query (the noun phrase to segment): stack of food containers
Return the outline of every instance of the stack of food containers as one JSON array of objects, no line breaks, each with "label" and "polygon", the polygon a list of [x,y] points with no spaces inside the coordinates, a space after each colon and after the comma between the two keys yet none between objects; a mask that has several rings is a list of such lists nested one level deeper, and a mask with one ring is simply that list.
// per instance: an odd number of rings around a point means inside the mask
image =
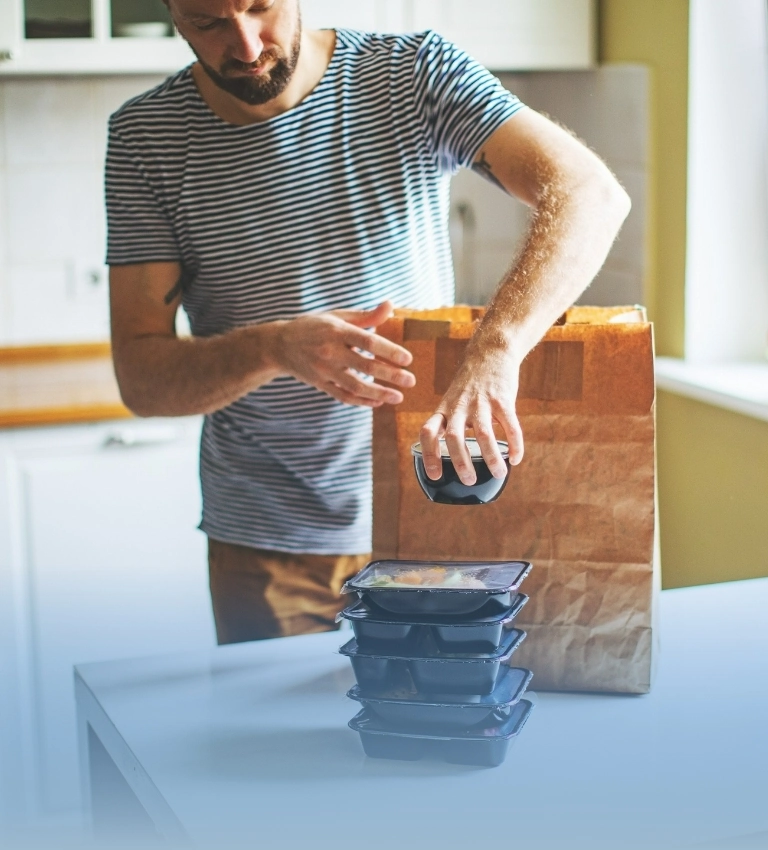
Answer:
[{"label": "stack of food containers", "polygon": [[533,676],[529,670],[508,666],[508,661],[527,635],[512,623],[529,598],[517,591],[532,567],[527,561],[423,563],[417,561],[373,561],[344,586],[358,598],[338,616],[351,622],[355,637],[339,649],[350,658],[357,682],[347,695],[362,704],[362,709],[349,723],[358,733],[368,756],[414,760],[428,755],[456,763],[496,766],[504,761],[510,744],[522,729],[532,709],[531,702],[522,698]]}]

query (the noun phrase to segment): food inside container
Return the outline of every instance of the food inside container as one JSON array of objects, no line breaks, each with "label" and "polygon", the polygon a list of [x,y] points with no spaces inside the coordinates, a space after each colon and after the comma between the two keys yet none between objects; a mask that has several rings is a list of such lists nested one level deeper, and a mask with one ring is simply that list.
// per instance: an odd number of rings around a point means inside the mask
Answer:
[{"label": "food inside container", "polygon": [[360,648],[355,638],[340,648],[339,652],[350,658],[357,682],[363,689],[375,691],[392,687],[393,683],[401,682],[404,676],[410,675],[417,693],[467,694],[478,695],[490,694],[496,686],[501,664],[508,660],[526,637],[525,632],[518,629],[512,629],[506,632],[500,648],[495,653],[479,654],[443,653],[427,638],[415,644],[411,653],[395,652],[390,650],[366,651]]},{"label": "food inside container", "polygon": [[531,563],[523,561],[490,562],[486,561],[460,562],[382,560],[372,562],[344,585],[344,592],[356,592],[365,603],[396,614],[460,615],[474,613],[486,606],[500,612],[510,607],[520,585],[531,569]]},{"label": "food inside container", "polygon": [[485,653],[494,651],[500,646],[504,633],[528,601],[526,594],[517,594],[509,609],[484,615],[484,608],[470,619],[459,620],[455,618],[426,616],[406,619],[400,615],[388,614],[358,601],[337,615],[337,622],[343,619],[350,621],[361,649],[388,647],[408,650],[416,641],[423,640],[427,634],[431,636],[437,648],[442,651],[463,653],[476,652]]},{"label": "food inside container", "polygon": [[521,668],[502,667],[496,685],[491,694],[481,696],[477,699],[463,701],[456,698],[420,694],[406,680],[400,686],[376,693],[368,693],[356,685],[346,695],[359,703],[392,727],[411,730],[418,729],[465,729],[492,722],[499,723],[508,718],[530,684],[533,674],[528,670]]},{"label": "food inside container", "polygon": [[509,717],[499,724],[446,734],[396,730],[385,724],[377,715],[366,707],[348,723],[350,728],[359,733],[364,751],[369,757],[405,760],[417,760],[425,757],[443,760],[451,763],[493,767],[498,766],[504,762],[511,744],[516,740],[529,717],[533,707],[532,702],[522,699],[515,705]]}]

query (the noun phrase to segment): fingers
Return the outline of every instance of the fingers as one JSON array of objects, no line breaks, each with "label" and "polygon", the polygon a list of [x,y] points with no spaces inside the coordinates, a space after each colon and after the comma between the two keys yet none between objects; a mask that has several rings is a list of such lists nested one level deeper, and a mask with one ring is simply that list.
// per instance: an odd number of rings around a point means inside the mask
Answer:
[{"label": "fingers", "polygon": [[376,327],[383,323],[393,315],[394,307],[391,301],[387,300],[378,305],[377,307],[369,311],[364,311],[344,310],[334,311],[334,315],[351,324],[361,328]]},{"label": "fingers", "polygon": [[372,408],[377,408],[382,406],[384,402],[380,400],[360,396],[341,387],[333,383],[329,382],[319,386],[321,390],[333,398],[348,405]]},{"label": "fingers", "polygon": [[334,311],[333,315],[340,319],[350,326],[345,336],[345,341],[347,345],[367,351],[382,360],[402,366],[408,366],[412,361],[412,355],[408,350],[385,338],[363,329],[377,326],[390,318],[393,312],[392,302],[385,301],[372,311]]},{"label": "fingers", "polygon": [[489,417],[480,419],[476,419],[473,423],[473,431],[483,458],[494,478],[503,479],[507,473],[507,468],[503,458]]},{"label": "fingers", "polygon": [[413,388],[416,382],[415,376],[409,371],[395,367],[388,363],[372,358],[363,356],[352,350],[348,363],[349,368],[369,376],[375,380],[386,382],[405,389]]},{"label": "fingers", "polygon": [[515,411],[513,411],[508,416],[499,416],[498,420],[504,432],[509,449],[509,461],[512,466],[516,466],[522,461],[524,454],[524,442],[522,429]]},{"label": "fingers", "polygon": [[454,468],[460,480],[468,486],[477,482],[477,474],[466,440],[466,430],[471,428],[483,458],[494,478],[503,479],[507,474],[507,467],[493,427],[495,421],[502,429],[509,448],[509,461],[512,466],[521,463],[524,448],[522,430],[515,412],[498,409],[492,414],[490,406],[481,413],[477,411],[470,419],[460,407],[447,417],[441,412],[435,413],[420,430],[420,439],[425,468],[429,478],[436,480],[442,475],[442,462],[440,454],[440,438],[443,437]]},{"label": "fingers", "polygon": [[311,315],[283,323],[275,346],[274,359],[286,372],[346,403],[370,406],[401,403],[403,399],[402,389],[409,389],[415,385],[416,380],[413,374],[403,367],[411,364],[412,356],[406,349],[366,329],[373,323],[384,321],[391,313],[392,305],[385,302],[371,312],[342,312]]},{"label": "fingers", "polygon": [[364,311],[360,320],[352,323],[357,324],[361,327],[377,327],[392,317],[394,310],[393,303],[387,300],[383,302],[371,311]]},{"label": "fingers", "polygon": [[379,403],[398,404],[403,401],[403,394],[394,388],[382,386],[373,382],[364,380],[357,372],[350,370],[343,370],[329,376],[328,382],[336,385],[345,391],[361,399],[365,399]]},{"label": "fingers", "polygon": [[429,418],[420,431],[420,442],[425,470],[428,477],[433,480],[439,479],[442,474],[442,465],[440,449],[440,440],[445,428],[445,418],[439,411]]},{"label": "fingers", "polygon": [[412,361],[412,354],[406,349],[389,340],[374,333],[351,328],[346,332],[344,340],[347,345],[368,352],[378,359],[400,366],[409,366]]}]

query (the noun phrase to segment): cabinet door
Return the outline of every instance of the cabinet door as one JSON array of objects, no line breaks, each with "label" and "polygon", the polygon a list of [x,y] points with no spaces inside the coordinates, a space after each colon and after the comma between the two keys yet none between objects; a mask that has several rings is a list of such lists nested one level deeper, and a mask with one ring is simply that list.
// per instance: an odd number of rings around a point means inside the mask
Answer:
[{"label": "cabinet door", "polygon": [[22,36],[21,11],[19,0],[0,0],[0,69],[11,62],[17,56]]},{"label": "cabinet door", "polygon": [[163,0],[0,0],[0,75],[107,73],[169,73],[180,69],[195,58],[186,43],[174,33]]},{"label": "cabinet door", "polygon": [[303,25],[308,29],[325,28],[346,28],[370,31],[389,32],[399,32],[405,30],[405,0],[301,0]]},{"label": "cabinet door", "polygon": [[587,68],[594,64],[596,20],[594,0],[475,0],[471,4],[461,0],[412,0],[413,26],[415,30],[434,29],[461,47],[484,65],[494,70],[521,70]]},{"label": "cabinet door", "polygon": [[98,428],[88,446],[20,450],[18,460],[26,545],[26,566],[40,797],[44,811],[66,810],[79,805],[72,666],[81,662],[207,648],[215,644],[207,583],[205,536],[195,529],[200,517],[198,469],[198,427],[148,421]]}]

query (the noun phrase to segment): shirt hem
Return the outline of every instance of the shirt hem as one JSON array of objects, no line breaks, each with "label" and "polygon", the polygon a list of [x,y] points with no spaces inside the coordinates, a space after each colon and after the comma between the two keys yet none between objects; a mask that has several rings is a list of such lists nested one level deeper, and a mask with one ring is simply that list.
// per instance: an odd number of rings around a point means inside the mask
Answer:
[{"label": "shirt hem", "polygon": [[301,541],[294,544],[288,543],[284,539],[276,540],[265,537],[253,538],[242,536],[210,527],[202,521],[198,528],[210,538],[220,542],[252,548],[303,555],[348,556],[369,555],[372,550],[370,542],[366,545],[350,544],[335,546],[320,546],[316,544],[302,545]]}]

